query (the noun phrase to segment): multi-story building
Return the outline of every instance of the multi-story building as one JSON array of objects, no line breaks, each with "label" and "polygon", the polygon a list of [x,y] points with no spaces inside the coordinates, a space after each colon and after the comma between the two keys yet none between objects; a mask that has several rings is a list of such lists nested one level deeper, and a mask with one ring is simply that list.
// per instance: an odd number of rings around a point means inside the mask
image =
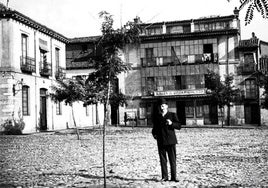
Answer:
[{"label": "multi-story building", "polygon": [[30,132],[50,130],[66,128],[66,126],[71,121],[69,108],[62,103],[52,101],[49,95],[51,91],[51,86],[55,84],[59,78],[64,77],[65,71],[65,45],[69,40],[62,35],[22,14],[6,7],[0,3],[0,89],[0,124],[9,119],[15,119],[22,118],[25,123],[24,132]]},{"label": "multi-story building", "polygon": [[[151,125],[151,114],[157,99],[164,97],[168,100],[170,110],[176,113],[184,125],[208,125],[221,123],[220,119],[222,115],[220,112],[216,103],[211,102],[211,94],[207,91],[206,78],[209,69],[219,74],[223,77],[228,74],[235,74],[236,68],[240,61],[237,47],[240,40],[240,23],[238,17],[239,12],[236,8],[233,15],[227,16],[214,16],[196,19],[178,21],[174,21],[140,24],[142,28],[141,41],[139,45],[128,46],[125,51],[125,58],[126,62],[132,64],[133,69],[129,72],[121,75],[119,79],[119,88],[128,95],[133,96],[129,104],[120,114],[121,116],[120,121],[123,122],[123,112],[135,112],[140,125]],[[243,123],[244,115],[238,116],[243,105],[235,104],[231,108],[231,123],[235,123],[239,124]]]},{"label": "multi-story building", "polygon": [[241,112],[244,117],[244,124],[254,124],[258,125],[262,124],[267,124],[267,110],[261,108],[261,100],[263,92],[263,88],[258,87],[261,79],[259,72],[260,70],[263,74],[267,74],[268,60],[268,43],[257,38],[253,31],[252,38],[244,40],[239,41],[238,47],[240,55],[240,63],[237,67],[237,76],[238,85],[243,92],[243,101],[244,109],[241,109]]},{"label": "multi-story building", "polygon": [[[96,36],[94,37],[85,37],[75,38],[69,39],[69,43],[66,46],[66,77],[72,79],[86,79],[90,73],[92,73],[94,70],[93,64],[100,56],[101,51],[97,44],[100,37]],[[76,112],[76,118],[81,126],[94,126],[98,125],[103,124],[104,118],[104,108],[103,104],[99,103],[90,105],[83,107],[82,102],[73,104]],[[117,111],[112,111],[115,112]]]}]

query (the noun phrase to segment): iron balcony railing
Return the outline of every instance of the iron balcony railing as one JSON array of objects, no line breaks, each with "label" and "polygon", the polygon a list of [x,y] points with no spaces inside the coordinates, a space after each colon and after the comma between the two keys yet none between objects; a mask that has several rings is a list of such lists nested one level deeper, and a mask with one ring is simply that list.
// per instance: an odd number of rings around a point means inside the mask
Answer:
[{"label": "iron balcony railing", "polygon": [[27,56],[21,56],[20,59],[20,67],[22,72],[31,73],[36,72],[36,66],[35,59]]},{"label": "iron balcony railing", "polygon": [[40,64],[40,75],[43,76],[52,76],[52,73],[51,64],[47,62],[40,62],[39,66]]},{"label": "iron balcony railing", "polygon": [[153,57],[147,58],[141,58],[141,63],[143,67],[157,66],[176,65],[174,64],[180,65],[180,64],[184,65],[191,64],[214,63],[218,63],[218,54],[216,53],[203,53],[205,54],[190,55],[172,56]]},{"label": "iron balcony railing", "polygon": [[257,38],[251,38],[253,39],[243,40],[239,41],[239,46],[237,47],[241,48],[256,47],[258,47],[259,39]]},{"label": "iron balcony railing", "polygon": [[61,67],[57,67],[56,69],[55,78],[58,80],[64,78],[65,78],[66,74],[66,70],[65,69]]}]

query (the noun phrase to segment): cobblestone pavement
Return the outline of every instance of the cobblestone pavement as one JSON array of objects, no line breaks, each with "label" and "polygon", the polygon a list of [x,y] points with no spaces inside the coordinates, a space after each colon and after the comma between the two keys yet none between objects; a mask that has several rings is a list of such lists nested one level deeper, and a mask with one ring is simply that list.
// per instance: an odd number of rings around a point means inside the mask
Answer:
[{"label": "cobblestone pavement", "polygon": [[[183,129],[177,132],[178,143],[177,148],[177,170],[179,182],[160,182],[161,175],[156,143],[151,134],[151,129],[147,128],[109,128],[106,141],[107,187],[185,187],[189,188],[196,187],[268,187],[268,129],[211,129],[193,128]],[[0,187],[32,187],[36,188],[47,187],[103,187],[102,150],[102,133],[98,130],[91,131],[82,135],[82,142],[78,141],[75,134],[41,134],[17,136],[0,136]]]}]

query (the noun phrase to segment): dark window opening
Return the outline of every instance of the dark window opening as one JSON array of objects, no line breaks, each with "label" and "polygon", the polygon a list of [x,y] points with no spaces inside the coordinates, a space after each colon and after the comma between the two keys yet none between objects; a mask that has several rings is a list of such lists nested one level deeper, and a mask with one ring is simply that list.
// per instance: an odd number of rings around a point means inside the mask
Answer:
[{"label": "dark window opening", "polygon": [[187,33],[191,32],[191,28],[190,24],[188,25],[184,25],[183,28],[183,33]]},{"label": "dark window opening", "polygon": [[82,46],[82,52],[83,52],[87,51],[87,45],[85,44],[83,45]]},{"label": "dark window opening", "polygon": [[203,53],[213,53],[213,45],[211,44],[204,44],[203,47]]},{"label": "dark window opening", "polygon": [[175,89],[178,90],[182,89],[182,80],[181,76],[176,76],[175,79]]}]

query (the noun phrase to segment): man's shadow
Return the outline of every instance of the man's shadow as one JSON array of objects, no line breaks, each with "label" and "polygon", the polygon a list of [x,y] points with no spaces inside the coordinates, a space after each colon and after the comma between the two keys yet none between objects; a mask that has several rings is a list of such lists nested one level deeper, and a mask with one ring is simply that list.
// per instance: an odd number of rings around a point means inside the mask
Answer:
[{"label": "man's shadow", "polygon": [[[78,176],[89,179],[102,179],[105,177],[101,176],[89,174],[86,174],[82,172],[78,172],[73,174],[71,173],[55,173],[51,172],[53,173],[42,173],[42,176],[52,176],[50,175],[63,176],[69,175],[74,176],[72,175]],[[116,175],[107,175],[106,178],[109,179],[116,179],[124,181],[144,181],[149,182],[149,181],[153,182],[157,182],[160,181],[155,178],[144,178],[146,179],[140,178],[129,178],[123,177]]]},{"label": "man's shadow", "polygon": [[[145,179],[139,178],[129,178],[123,177],[116,175],[109,175],[105,177],[108,179],[116,179],[126,181],[151,181],[156,182],[160,181],[155,178],[150,178],[152,179],[146,178]],[[76,174],[77,175],[84,178],[93,179],[101,179],[105,178],[103,176],[99,176],[87,174],[80,174],[82,173],[78,174],[80,173]]]}]

